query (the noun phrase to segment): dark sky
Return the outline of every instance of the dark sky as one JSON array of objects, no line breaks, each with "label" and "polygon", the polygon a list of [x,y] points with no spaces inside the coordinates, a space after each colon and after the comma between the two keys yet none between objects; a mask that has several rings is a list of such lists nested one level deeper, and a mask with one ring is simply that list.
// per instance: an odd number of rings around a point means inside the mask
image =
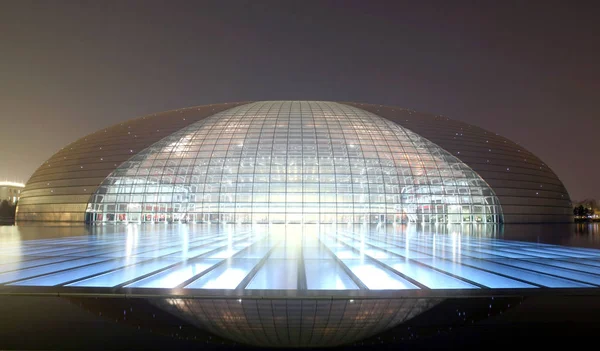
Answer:
[{"label": "dark sky", "polygon": [[524,145],[554,169],[575,200],[590,197],[600,198],[600,170],[598,137],[600,129],[600,32],[598,11],[593,2],[509,1],[388,1],[192,1],[50,1],[0,0],[0,179],[26,181],[35,169],[63,145],[103,127],[144,114],[201,104],[262,99],[298,99],[341,100],[387,104],[444,115],[489,129]]}]

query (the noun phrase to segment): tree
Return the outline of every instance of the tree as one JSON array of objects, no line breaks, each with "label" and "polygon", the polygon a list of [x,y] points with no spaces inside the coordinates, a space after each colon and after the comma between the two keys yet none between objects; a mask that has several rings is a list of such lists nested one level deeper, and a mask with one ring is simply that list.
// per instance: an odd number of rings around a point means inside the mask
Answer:
[{"label": "tree", "polygon": [[577,218],[582,219],[586,219],[593,215],[595,210],[591,207],[586,207],[582,205],[579,205],[573,209],[573,213]]}]

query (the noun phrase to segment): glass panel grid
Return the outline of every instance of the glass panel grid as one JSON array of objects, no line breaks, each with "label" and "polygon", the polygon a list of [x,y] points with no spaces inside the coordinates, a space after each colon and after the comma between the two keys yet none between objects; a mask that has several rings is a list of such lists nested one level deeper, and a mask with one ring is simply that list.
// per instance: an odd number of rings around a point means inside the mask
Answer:
[{"label": "glass panel grid", "polygon": [[268,101],[248,104],[227,110],[195,123],[163,139],[137,154],[114,171],[95,192],[88,206],[88,217],[95,222],[181,222],[257,224],[398,223],[501,223],[501,209],[497,198],[485,181],[458,159],[434,144],[398,124],[361,109],[333,102],[312,102]]}]

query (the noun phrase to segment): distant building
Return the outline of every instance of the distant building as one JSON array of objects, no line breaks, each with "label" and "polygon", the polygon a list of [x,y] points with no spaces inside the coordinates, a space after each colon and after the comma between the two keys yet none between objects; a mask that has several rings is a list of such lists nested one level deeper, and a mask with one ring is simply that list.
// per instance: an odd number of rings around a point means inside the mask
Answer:
[{"label": "distant building", "polygon": [[0,201],[6,200],[10,203],[13,204],[17,203],[20,197],[22,189],[26,186],[21,183],[14,182],[0,181]]}]

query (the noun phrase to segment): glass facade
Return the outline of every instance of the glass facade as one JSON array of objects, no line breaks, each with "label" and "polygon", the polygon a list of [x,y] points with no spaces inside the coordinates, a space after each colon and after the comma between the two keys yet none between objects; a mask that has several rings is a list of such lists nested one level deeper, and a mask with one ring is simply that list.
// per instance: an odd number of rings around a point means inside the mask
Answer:
[{"label": "glass facade", "polygon": [[191,107],[152,114],[122,122],[87,135],[65,146],[42,164],[33,174],[22,191],[17,210],[17,223],[33,221],[84,222],[88,203],[102,181],[124,162],[140,151],[145,149],[160,140],[198,121],[222,111],[246,102],[235,103],[215,104]]},{"label": "glass facade", "polygon": [[491,131],[443,116],[428,114],[396,107],[347,102],[345,104],[365,110],[397,123],[434,143],[458,158],[485,180],[500,201],[503,223],[564,223],[573,222],[572,206],[568,192],[559,178],[544,162],[522,145]]},{"label": "glass facade", "polygon": [[196,222],[219,223],[322,223],[499,223],[502,217],[498,199],[484,180],[460,160],[430,141],[395,123],[359,108],[332,102],[265,101],[247,104],[229,109],[197,122],[160,140],[123,163],[104,180],[91,198],[86,216],[88,222]]}]

